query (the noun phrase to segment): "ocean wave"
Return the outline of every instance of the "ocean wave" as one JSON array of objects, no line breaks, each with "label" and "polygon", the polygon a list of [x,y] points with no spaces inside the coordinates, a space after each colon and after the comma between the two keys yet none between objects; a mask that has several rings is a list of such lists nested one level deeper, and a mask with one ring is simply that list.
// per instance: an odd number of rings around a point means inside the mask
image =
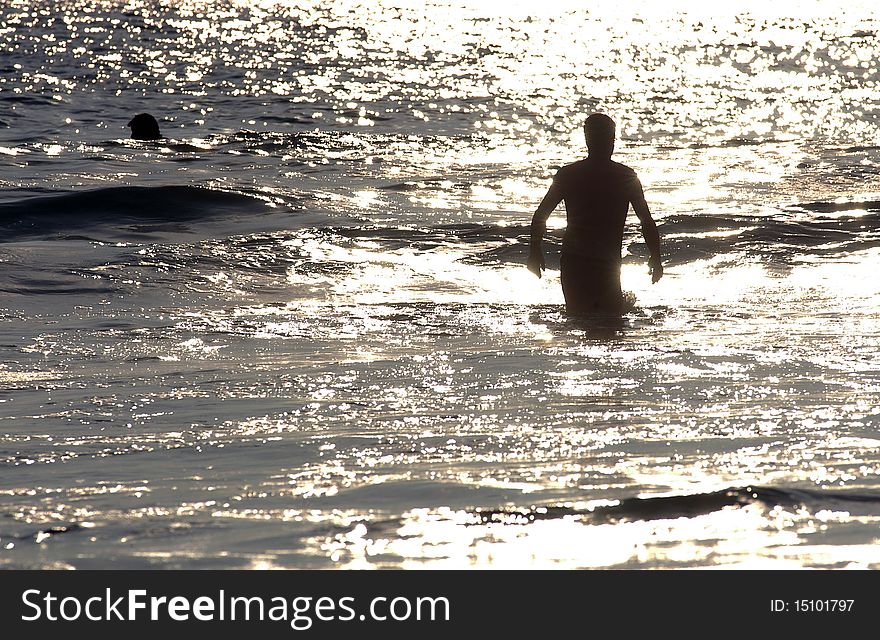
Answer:
[{"label": "ocean wave", "polygon": [[119,226],[138,222],[167,223],[190,221],[211,216],[247,213],[254,214],[270,211],[267,201],[244,194],[183,185],[178,186],[124,186],[69,192],[26,198],[0,204],[0,225],[7,239],[24,236],[51,235],[63,230],[72,231],[98,225]]},{"label": "ocean wave", "polygon": [[[776,217],[701,215],[677,215],[668,217],[658,222],[664,254],[670,264],[681,264],[720,255],[735,253],[751,254],[772,261],[786,262],[798,255],[846,254],[880,245],[880,212],[866,211],[856,215],[793,221],[787,214]],[[510,225],[486,224],[456,224],[420,228],[404,227],[387,228],[379,227],[334,228],[332,232],[347,239],[376,241],[385,251],[409,248],[425,251],[442,247],[476,249],[463,260],[472,263],[524,261],[529,251],[530,228],[528,224]],[[648,258],[648,251],[636,224],[628,224],[624,244],[628,250],[624,262],[640,261]],[[555,229],[545,232],[544,246],[549,266],[556,266],[561,248],[564,230]]]},{"label": "ocean wave", "polygon": [[846,153],[855,153],[880,150],[880,146],[876,145],[856,145],[858,146],[853,146],[842,149]]},{"label": "ocean wave", "polygon": [[590,524],[625,521],[640,521],[697,517],[731,507],[736,508],[758,503],[768,509],[776,507],[791,509],[803,508],[810,512],[835,509],[866,514],[880,514],[880,494],[863,492],[830,490],[826,491],[807,489],[750,486],[729,488],[713,492],[641,498],[626,498],[614,504],[596,506],[591,509],[580,509],[564,506],[542,506],[526,510],[518,509],[480,510],[476,512],[482,522],[526,523],[541,520],[574,516],[582,518]]},{"label": "ocean wave", "polygon": [[[380,226],[309,213],[294,205],[275,210],[262,196],[191,186],[121,186],[33,196],[0,204],[0,225],[7,241],[23,237],[57,237],[90,239],[98,227],[113,236],[113,231],[138,234],[178,228],[211,218],[226,216],[254,221],[256,215],[297,211],[297,219],[265,217],[270,227],[288,231],[319,232],[329,243],[370,241],[381,251],[451,249],[465,249],[469,255],[462,259],[471,263],[522,262],[528,254],[530,224],[467,223],[423,226]],[[674,214],[658,220],[664,252],[671,265],[732,253],[743,253],[785,262],[798,255],[844,254],[880,245],[880,200],[836,202],[809,202],[789,206],[775,215]],[[624,243],[628,250],[624,261],[642,261],[649,255],[635,222],[630,218]],[[547,230],[544,243],[549,265],[555,265],[562,243],[563,229]],[[801,220],[796,214],[809,211],[814,218]]]},{"label": "ocean wave", "polygon": [[821,201],[797,204],[792,206],[793,209],[800,209],[820,213],[830,213],[842,211],[852,211],[859,210],[880,212],[880,200],[853,200],[851,201]]}]

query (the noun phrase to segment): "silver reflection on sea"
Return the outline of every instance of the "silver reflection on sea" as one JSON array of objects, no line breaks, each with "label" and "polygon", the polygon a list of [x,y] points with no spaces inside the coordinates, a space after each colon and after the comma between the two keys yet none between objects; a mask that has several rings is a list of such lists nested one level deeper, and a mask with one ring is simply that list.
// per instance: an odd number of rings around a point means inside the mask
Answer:
[{"label": "silver reflection on sea", "polygon": [[[17,235],[0,245],[4,276],[0,313],[0,510],[10,516],[0,530],[0,566],[17,567],[330,567],[879,567],[875,541],[880,507],[844,498],[877,493],[880,371],[876,229],[880,130],[871,106],[878,91],[877,10],[864,4],[747,3],[734,9],[683,1],[679,12],[646,2],[624,3],[607,13],[581,4],[361,2],[128,2],[92,2],[11,2],[0,9],[0,42],[8,54],[0,81],[0,186],[12,199],[117,186],[194,186],[241,197],[185,218],[114,219],[112,224]],[[608,110],[622,122],[618,159],[638,169],[671,254],[668,275],[651,288],[636,235],[627,235],[623,281],[639,306],[618,323],[580,323],[563,315],[556,266],[539,282],[524,269],[525,226],[555,167],[582,154],[579,121],[590,110]],[[749,486],[801,490],[797,504],[764,496],[685,517],[594,516],[630,498],[706,494]],[[160,113],[167,139],[155,147],[127,140],[126,119],[141,109]],[[559,211],[549,222],[557,242],[564,219]]]}]

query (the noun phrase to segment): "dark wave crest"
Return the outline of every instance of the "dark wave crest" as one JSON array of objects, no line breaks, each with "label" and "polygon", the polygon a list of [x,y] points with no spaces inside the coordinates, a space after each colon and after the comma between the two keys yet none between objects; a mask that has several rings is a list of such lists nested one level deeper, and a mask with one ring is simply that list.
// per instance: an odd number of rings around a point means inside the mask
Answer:
[{"label": "dark wave crest", "polygon": [[822,201],[798,204],[793,206],[796,208],[822,213],[859,210],[880,212],[880,200],[866,200],[864,201],[855,200],[842,202],[832,201]]},{"label": "dark wave crest", "polygon": [[789,489],[757,486],[753,487],[731,488],[708,493],[642,498],[627,498],[615,504],[587,509],[577,509],[561,506],[536,507],[529,510],[481,510],[476,512],[482,522],[526,523],[540,520],[574,516],[580,517],[590,524],[624,521],[640,521],[666,519],[689,518],[712,513],[728,507],[741,507],[752,504],[760,504],[767,508],[804,508],[811,512],[836,509],[867,514],[880,514],[880,494],[843,491],[825,491],[805,489]]},{"label": "dark wave crest", "polygon": [[195,220],[212,216],[247,213],[254,214],[267,212],[269,208],[265,200],[242,194],[191,186],[121,186],[32,197],[0,204],[0,225],[6,237],[48,235],[62,231],[73,232],[98,225],[117,226],[141,222],[148,223],[172,223]]}]

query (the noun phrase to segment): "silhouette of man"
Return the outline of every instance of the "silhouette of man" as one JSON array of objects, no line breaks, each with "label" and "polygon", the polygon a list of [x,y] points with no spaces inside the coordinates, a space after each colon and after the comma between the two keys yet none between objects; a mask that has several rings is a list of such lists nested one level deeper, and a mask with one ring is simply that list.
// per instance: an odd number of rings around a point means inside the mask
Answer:
[{"label": "silhouette of man", "polygon": [[558,172],[532,219],[528,269],[540,277],[545,265],[542,244],[547,219],[560,201],[565,201],[567,221],[561,255],[561,283],[568,313],[577,314],[595,312],[622,313],[624,304],[620,281],[621,253],[625,220],[631,203],[641,223],[641,230],[650,252],[649,264],[652,282],[656,283],[663,275],[658,231],[649,211],[639,179],[631,168],[611,160],[615,137],[615,122],[605,114],[593,114],[585,121],[584,130],[589,153],[586,159],[564,166]]}]

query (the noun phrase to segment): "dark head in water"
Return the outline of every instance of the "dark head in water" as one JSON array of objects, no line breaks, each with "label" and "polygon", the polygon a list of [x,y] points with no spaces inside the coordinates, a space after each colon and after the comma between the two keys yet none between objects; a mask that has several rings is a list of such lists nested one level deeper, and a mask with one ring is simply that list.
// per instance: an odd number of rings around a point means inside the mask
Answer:
[{"label": "dark head in water", "polygon": [[128,124],[132,131],[131,138],[137,140],[156,140],[162,138],[159,128],[158,123],[152,115],[145,113],[141,113],[132,118]]},{"label": "dark head in water", "polygon": [[594,113],[588,117],[584,125],[584,132],[590,156],[596,158],[610,158],[614,149],[616,126],[614,122],[609,116],[599,113]]}]

